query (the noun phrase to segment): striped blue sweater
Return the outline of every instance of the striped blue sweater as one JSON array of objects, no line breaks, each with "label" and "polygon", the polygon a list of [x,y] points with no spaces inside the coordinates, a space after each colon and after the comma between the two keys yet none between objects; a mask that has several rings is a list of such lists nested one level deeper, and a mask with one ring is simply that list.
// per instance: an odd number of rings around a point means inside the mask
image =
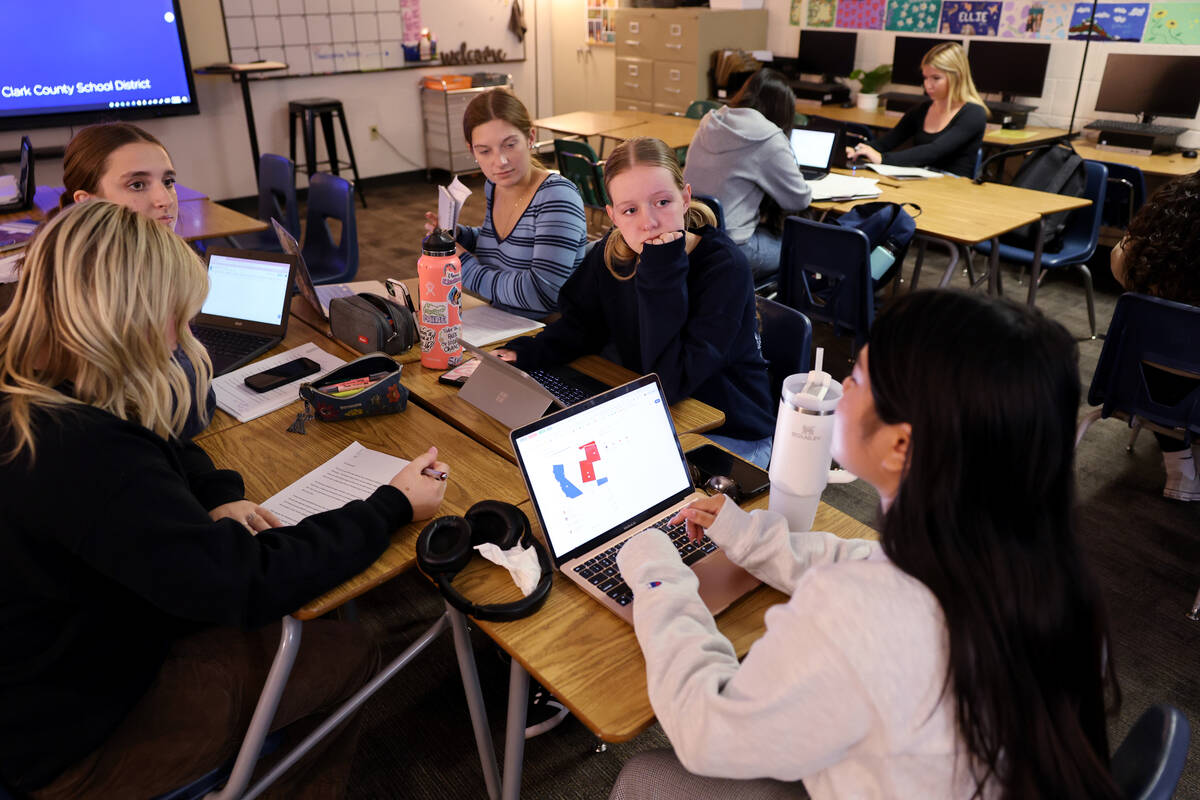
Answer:
[{"label": "striped blue sweater", "polygon": [[528,207],[507,237],[501,240],[497,237],[492,217],[494,185],[490,180],[485,183],[487,210],[483,227],[459,226],[458,241],[468,251],[461,256],[464,288],[487,299],[495,306],[526,316],[541,317],[557,310],[559,290],[582,261],[586,242],[586,220],[580,194],[571,182],[557,174],[550,174],[537,189]]}]

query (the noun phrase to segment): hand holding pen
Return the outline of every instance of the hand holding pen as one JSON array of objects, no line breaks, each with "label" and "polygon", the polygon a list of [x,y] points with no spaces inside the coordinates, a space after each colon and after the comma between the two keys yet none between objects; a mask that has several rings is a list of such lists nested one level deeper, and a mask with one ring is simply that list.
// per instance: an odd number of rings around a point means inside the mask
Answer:
[{"label": "hand holding pen", "polygon": [[409,464],[392,478],[390,484],[404,493],[413,510],[413,520],[420,520],[430,518],[437,512],[446,491],[449,466],[443,462],[437,461],[437,447],[432,447],[427,451],[412,459]]}]

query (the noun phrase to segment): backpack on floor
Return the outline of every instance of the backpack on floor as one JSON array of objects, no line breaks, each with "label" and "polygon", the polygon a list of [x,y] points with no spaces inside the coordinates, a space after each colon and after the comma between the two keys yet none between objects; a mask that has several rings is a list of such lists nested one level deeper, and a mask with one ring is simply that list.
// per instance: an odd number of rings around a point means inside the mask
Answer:
[{"label": "backpack on floor", "polygon": [[[1042,148],[1035,149],[1027,155],[1015,175],[1012,185],[1029,189],[1076,197],[1083,196],[1086,185],[1086,170],[1083,158],[1078,155],[1070,145],[1058,143]],[[1065,228],[1069,210],[1045,216],[1044,223],[1044,251],[1053,251]],[[1031,223],[1000,237],[1000,243],[1030,250],[1035,248],[1037,230],[1036,223]]]},{"label": "backpack on floor", "polygon": [[[868,237],[871,252],[882,245],[894,255],[894,263],[876,282],[876,289],[885,284],[897,274],[904,259],[910,243],[916,232],[915,216],[920,216],[921,208],[913,203],[900,204],[884,201],[858,204],[835,220],[838,225],[861,230]],[[906,210],[904,204],[915,209],[915,215]]]}]

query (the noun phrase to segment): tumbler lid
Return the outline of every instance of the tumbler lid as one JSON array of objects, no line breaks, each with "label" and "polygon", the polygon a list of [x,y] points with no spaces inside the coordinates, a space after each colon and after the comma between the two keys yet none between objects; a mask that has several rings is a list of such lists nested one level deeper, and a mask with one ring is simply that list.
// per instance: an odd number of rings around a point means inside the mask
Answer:
[{"label": "tumbler lid", "polygon": [[454,255],[455,249],[455,239],[450,233],[440,228],[436,228],[433,232],[423,239],[422,244],[422,252],[427,255],[440,256]]}]

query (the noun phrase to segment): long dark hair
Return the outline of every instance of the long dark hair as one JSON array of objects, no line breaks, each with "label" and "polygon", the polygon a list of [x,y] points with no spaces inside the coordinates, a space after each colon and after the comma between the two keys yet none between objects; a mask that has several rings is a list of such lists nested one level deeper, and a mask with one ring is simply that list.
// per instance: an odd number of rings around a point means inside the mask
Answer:
[{"label": "long dark hair", "polygon": [[[753,108],[782,130],[785,138],[790,138],[796,112],[795,106],[796,98],[785,76],[776,70],[763,68],[755,72],[730,101],[730,106],[738,108]],[[765,193],[759,207],[760,223],[778,235],[782,234],[785,212],[769,194]]]},{"label": "long dark hair", "polygon": [[1124,246],[1124,282],[1128,290],[1152,295],[1192,305],[1200,305],[1200,180],[1200,170],[1165,184],[1155,192],[1132,220]]},{"label": "long dark hair", "polygon": [[1105,689],[1120,703],[1108,649],[1108,628],[1097,585],[1085,565],[1076,539],[1074,512],[1074,429],[1080,393],[1076,343],[1062,326],[1019,304],[957,292],[935,290],[909,294],[880,314],[870,334],[868,369],[877,416],[885,423],[909,422],[912,431],[907,464],[895,499],[882,520],[882,548],[897,567],[924,583],[939,600],[948,630],[949,657],[946,689],[954,694],[958,732],[982,773],[975,771],[978,797],[987,782],[996,781],[1003,798],[1119,798],[1110,774],[1105,719]]}]

